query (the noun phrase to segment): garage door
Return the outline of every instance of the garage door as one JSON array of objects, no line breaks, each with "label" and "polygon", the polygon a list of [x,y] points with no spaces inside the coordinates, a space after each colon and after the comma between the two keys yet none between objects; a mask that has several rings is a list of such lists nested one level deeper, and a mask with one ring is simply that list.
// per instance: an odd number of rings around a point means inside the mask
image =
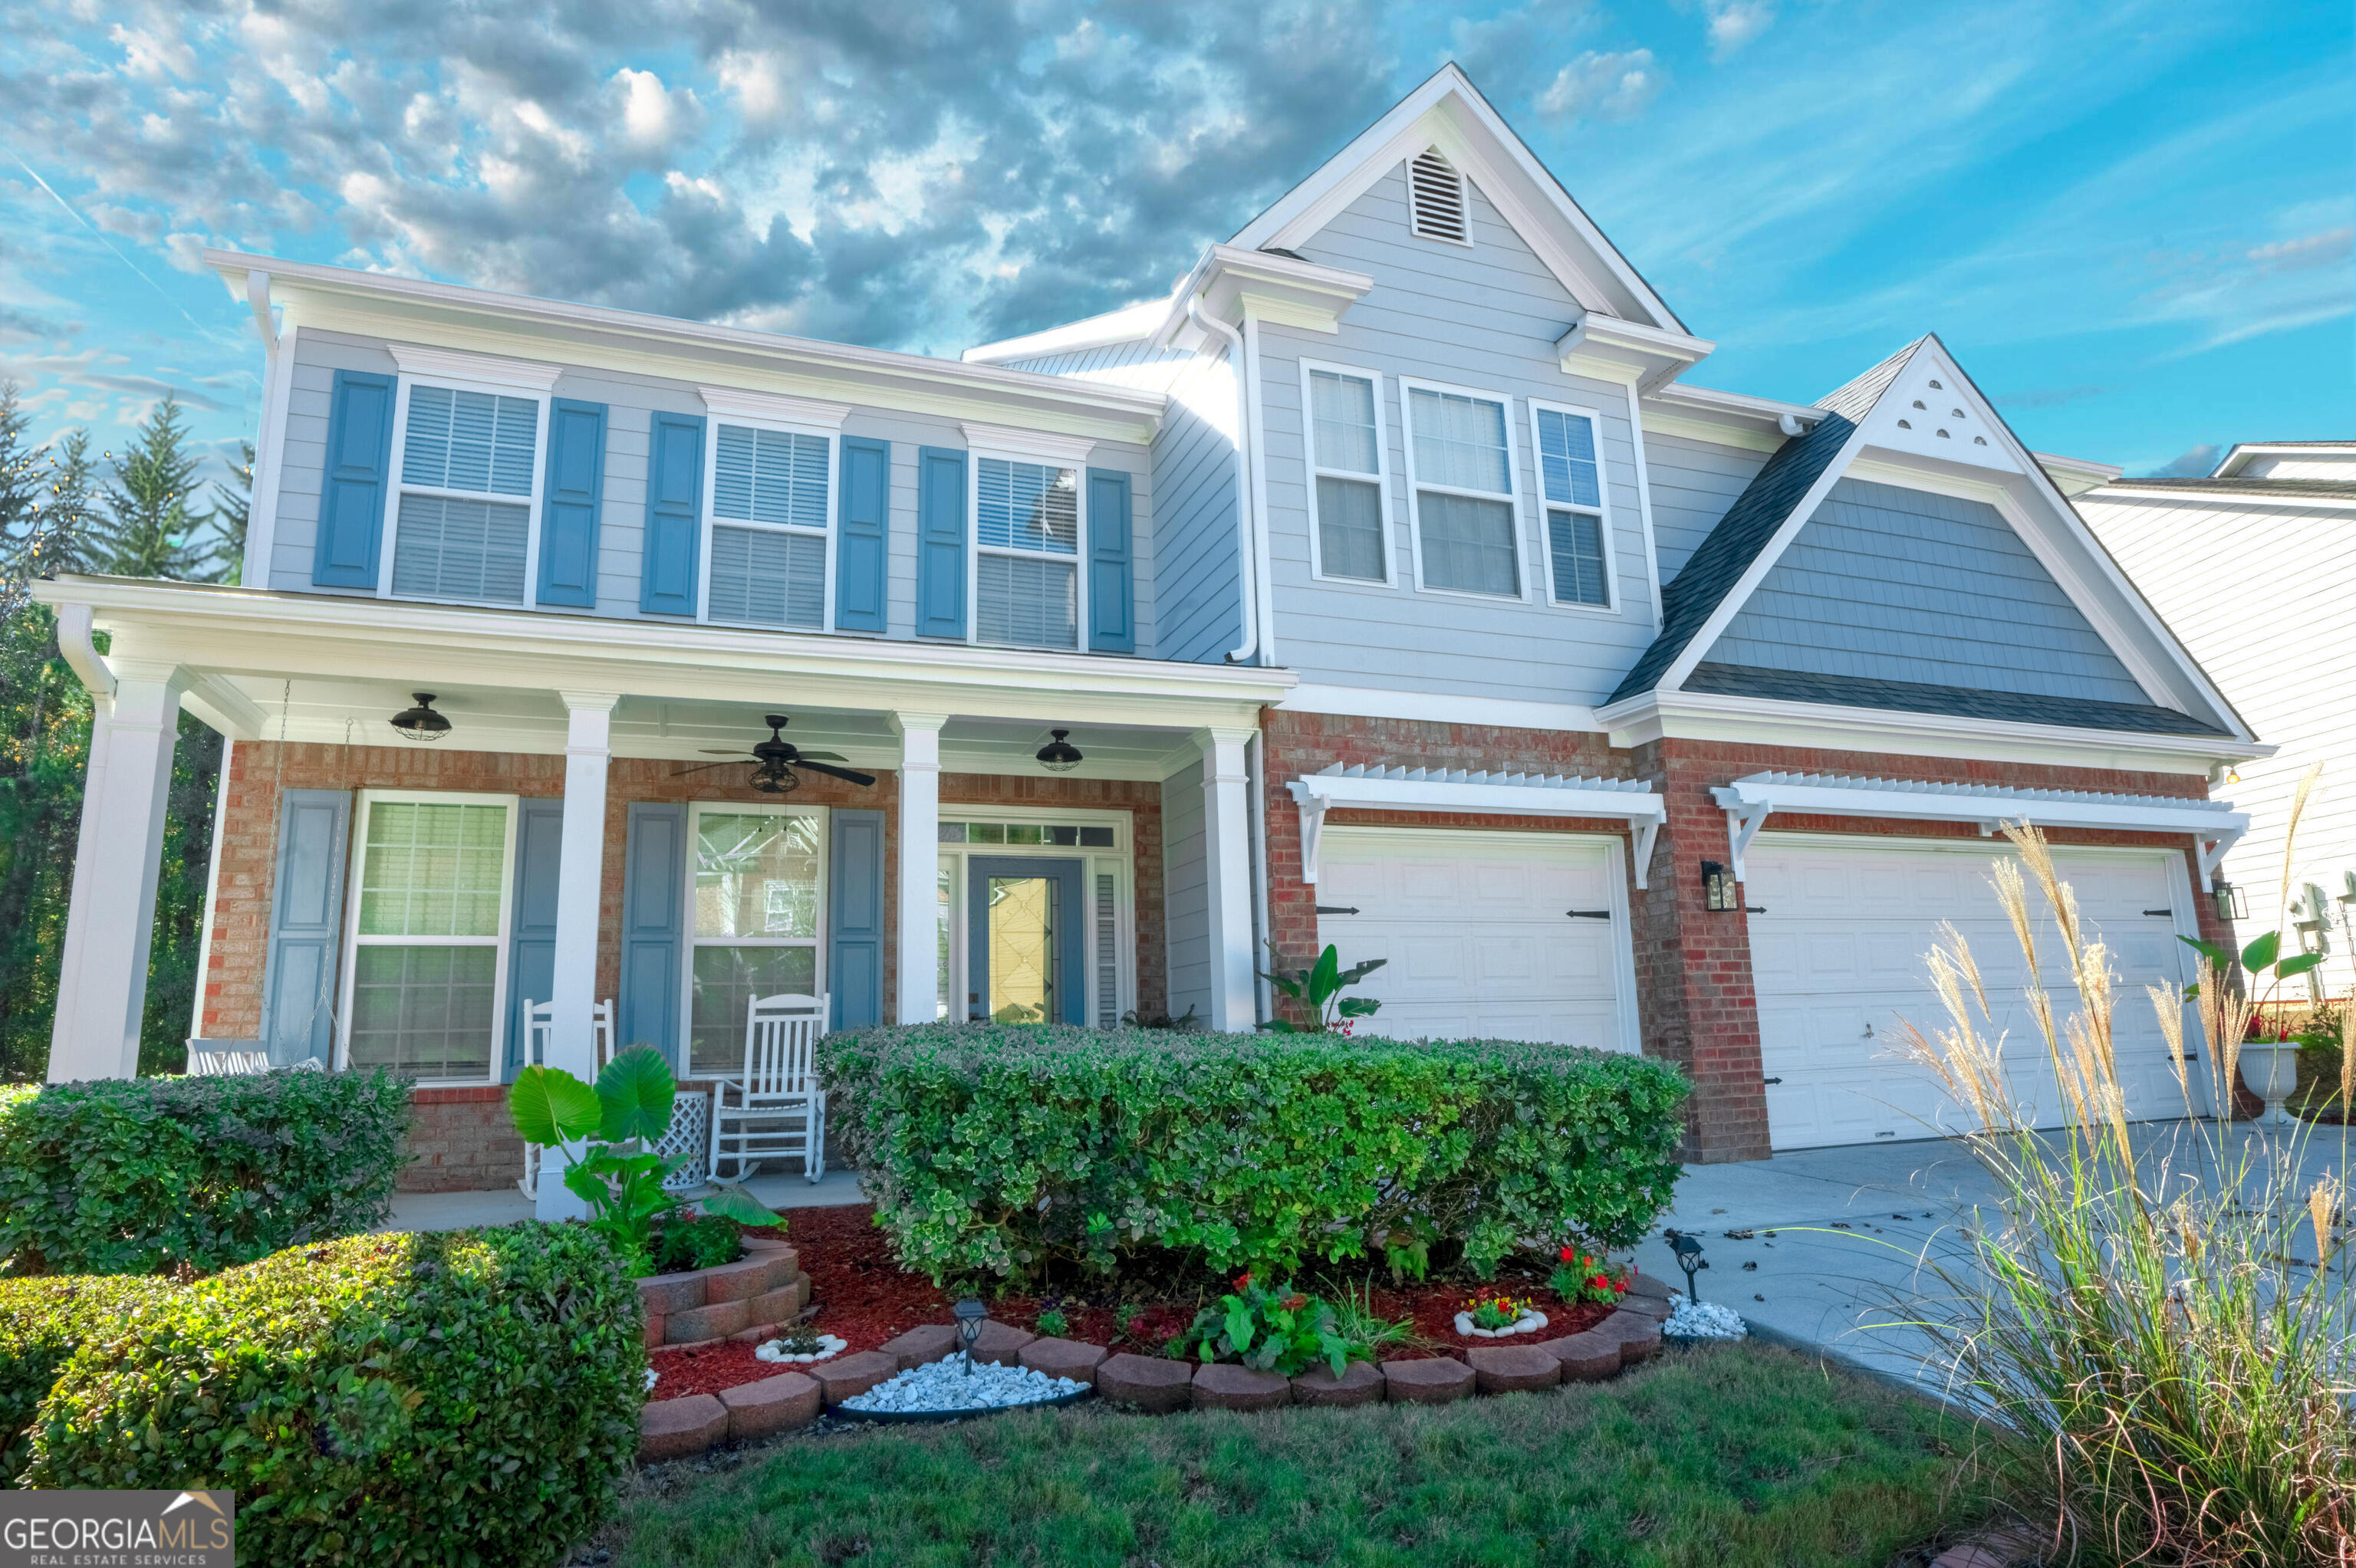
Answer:
[{"label": "garage door", "polygon": [[1360,1030],[1398,1038],[1498,1038],[1634,1051],[1633,987],[1618,840],[1582,835],[1335,827],[1323,835],[1318,896],[1320,942],[1336,946],[1344,967],[1375,957],[1388,961],[1362,987],[1384,1005]]},{"label": "garage door", "polygon": [[[1928,1030],[1946,1017],[1927,982],[1922,955],[1937,944],[1939,922],[1950,922],[1967,938],[1987,990],[2012,1091],[2048,1126],[2066,1116],[2042,1037],[2026,1005],[2027,964],[1987,879],[1991,860],[2007,850],[1978,842],[1946,849],[1907,840],[1866,843],[1762,833],[1746,858],[1750,931],[1772,1147],[1785,1148],[1920,1137],[1977,1126],[1921,1069],[1897,1059],[1897,1023],[1901,1014]],[[2185,1107],[2144,987],[2190,979],[2191,953],[2175,935],[2193,932],[2190,884],[2180,856],[2163,851],[2057,849],[2057,867],[2074,890],[2085,923],[2108,946],[2119,987],[2114,1019],[2118,1064],[2131,1117],[2181,1116]],[[2077,1008],[2050,917],[2043,918],[2039,962],[2061,1019]],[[2195,1067],[2195,1109],[2207,1110]],[[2031,907],[2045,914],[2032,884]]]}]

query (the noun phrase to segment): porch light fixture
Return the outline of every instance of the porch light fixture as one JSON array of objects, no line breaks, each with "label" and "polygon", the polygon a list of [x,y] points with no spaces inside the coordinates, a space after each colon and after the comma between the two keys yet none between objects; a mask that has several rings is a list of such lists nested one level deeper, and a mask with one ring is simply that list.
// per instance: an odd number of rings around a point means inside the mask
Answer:
[{"label": "porch light fixture", "polygon": [[1668,1241],[1678,1264],[1687,1277],[1688,1301],[1698,1305],[1695,1276],[1699,1269],[1708,1266],[1701,1257],[1703,1249],[1699,1240],[1688,1233],[1670,1230],[1664,1232],[1665,1239]]},{"label": "porch light fixture", "polygon": [[436,694],[419,692],[412,694],[416,705],[394,716],[389,722],[403,738],[415,742],[434,742],[442,740],[452,729],[450,720],[431,708]]},{"label": "porch light fixture", "polygon": [[972,1351],[988,1312],[985,1303],[974,1298],[964,1298],[955,1303],[951,1310],[957,1321],[960,1352],[966,1375],[970,1375],[972,1365]]},{"label": "porch light fixture", "polygon": [[2224,921],[2237,921],[2248,917],[2242,888],[2220,877],[2214,880],[2212,895],[2218,918]]},{"label": "porch light fixture", "polygon": [[1083,760],[1083,753],[1067,741],[1068,730],[1058,728],[1051,731],[1051,741],[1037,751],[1034,756],[1044,768],[1052,773],[1066,773],[1076,767]]},{"label": "porch light fixture", "polygon": [[1706,910],[1715,912],[1730,912],[1740,908],[1740,896],[1736,880],[1727,876],[1721,863],[1712,860],[1703,860],[1701,866]]}]

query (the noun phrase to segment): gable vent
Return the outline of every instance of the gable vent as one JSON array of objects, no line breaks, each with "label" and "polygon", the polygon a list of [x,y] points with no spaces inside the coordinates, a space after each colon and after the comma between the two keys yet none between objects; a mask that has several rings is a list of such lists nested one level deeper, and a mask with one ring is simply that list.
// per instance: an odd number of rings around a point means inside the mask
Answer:
[{"label": "gable vent", "polygon": [[1408,166],[1410,229],[1419,236],[1467,245],[1471,244],[1463,176],[1435,150],[1428,150],[1411,161]]}]

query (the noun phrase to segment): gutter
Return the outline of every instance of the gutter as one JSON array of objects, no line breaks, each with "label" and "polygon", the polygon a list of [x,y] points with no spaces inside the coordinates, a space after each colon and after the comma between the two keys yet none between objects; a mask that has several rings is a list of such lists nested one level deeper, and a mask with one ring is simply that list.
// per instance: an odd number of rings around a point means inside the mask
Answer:
[{"label": "gutter", "polygon": [[1238,523],[1237,531],[1239,605],[1244,619],[1244,639],[1238,647],[1225,654],[1226,662],[1237,665],[1256,656],[1261,645],[1257,568],[1253,558],[1258,528],[1255,505],[1254,460],[1250,439],[1250,388],[1242,334],[1202,309],[1199,295],[1187,300],[1186,318],[1199,328],[1226,340],[1237,385],[1237,438],[1238,494]]},{"label": "gutter", "polygon": [[62,603],[56,604],[57,634],[60,653],[92,698],[97,713],[111,713],[117,691],[116,677],[94,646],[94,607],[88,603]]}]

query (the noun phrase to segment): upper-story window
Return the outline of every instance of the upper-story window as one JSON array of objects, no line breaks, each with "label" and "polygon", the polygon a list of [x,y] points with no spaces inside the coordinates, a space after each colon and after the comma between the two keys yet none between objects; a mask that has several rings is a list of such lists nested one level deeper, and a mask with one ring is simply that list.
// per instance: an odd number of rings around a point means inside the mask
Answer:
[{"label": "upper-story window", "polygon": [[1552,600],[1558,604],[1612,609],[1612,551],[1598,454],[1595,415],[1591,411],[1532,402],[1532,420],[1545,523],[1544,531]]},{"label": "upper-story window", "polygon": [[380,592],[407,597],[519,604],[525,602],[536,547],[548,400],[555,368],[400,346],[394,352],[402,368],[397,421],[392,548],[381,566]]},{"label": "upper-story window", "polygon": [[1376,582],[1388,581],[1387,477],[1381,415],[1381,377],[1374,372],[1303,361],[1302,370],[1312,489],[1312,568],[1319,577]]},{"label": "upper-story window", "polygon": [[1079,624],[1079,493],[1076,469],[983,456],[977,461],[977,620],[980,642],[1054,648],[1076,648]]},{"label": "upper-story window", "polygon": [[1474,390],[1403,380],[1419,587],[1518,599],[1523,593],[1508,401],[1505,398]]},{"label": "upper-story window", "polygon": [[819,631],[831,624],[830,546],[838,432],[850,406],[704,388],[701,396],[712,410],[708,569],[704,578],[704,620]]}]

